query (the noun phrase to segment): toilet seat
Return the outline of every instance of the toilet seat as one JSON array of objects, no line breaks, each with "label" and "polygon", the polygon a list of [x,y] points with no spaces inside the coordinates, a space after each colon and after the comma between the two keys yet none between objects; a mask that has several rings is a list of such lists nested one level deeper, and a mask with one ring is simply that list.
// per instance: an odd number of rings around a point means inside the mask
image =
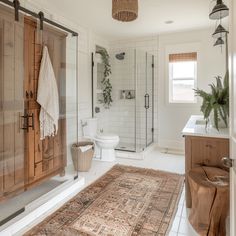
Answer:
[{"label": "toilet seat", "polygon": [[102,140],[108,140],[106,141],[113,140],[119,140],[119,136],[112,134],[98,134],[97,133],[96,138]]}]

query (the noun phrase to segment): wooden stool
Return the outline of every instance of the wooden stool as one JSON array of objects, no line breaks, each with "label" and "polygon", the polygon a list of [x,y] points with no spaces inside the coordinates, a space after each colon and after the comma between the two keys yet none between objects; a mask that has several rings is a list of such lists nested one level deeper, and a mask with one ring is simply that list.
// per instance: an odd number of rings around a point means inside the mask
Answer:
[{"label": "wooden stool", "polygon": [[188,174],[188,178],[190,187],[190,191],[192,199],[192,207],[190,211],[189,220],[192,225],[197,232],[202,236],[222,236],[226,235],[225,224],[229,209],[229,173],[226,171],[218,168],[212,167],[207,167],[198,167],[191,170]]}]

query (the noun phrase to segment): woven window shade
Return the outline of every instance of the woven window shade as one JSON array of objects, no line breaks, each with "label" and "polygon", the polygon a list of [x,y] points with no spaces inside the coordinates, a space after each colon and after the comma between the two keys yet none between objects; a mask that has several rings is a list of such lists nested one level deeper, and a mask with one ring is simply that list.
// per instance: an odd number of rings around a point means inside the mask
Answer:
[{"label": "woven window shade", "polygon": [[169,62],[176,62],[191,61],[197,61],[197,52],[192,52],[190,53],[186,53],[170,54],[169,57]]},{"label": "woven window shade", "polygon": [[135,20],[138,16],[138,0],[112,0],[112,17],[117,20],[120,21],[127,22]]}]

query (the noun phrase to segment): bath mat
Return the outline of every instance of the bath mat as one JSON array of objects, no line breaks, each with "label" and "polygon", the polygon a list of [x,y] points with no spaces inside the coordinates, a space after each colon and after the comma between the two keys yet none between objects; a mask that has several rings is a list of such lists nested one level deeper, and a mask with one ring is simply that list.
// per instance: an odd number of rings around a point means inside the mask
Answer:
[{"label": "bath mat", "polygon": [[168,235],[178,204],[178,202],[182,192],[184,177],[180,175],[155,170],[119,165],[115,165],[113,168],[95,182],[82,191],[71,200],[41,223],[25,234],[35,236],[51,236],[49,235],[72,236],[125,236],[138,235],[142,236],[161,235]]}]

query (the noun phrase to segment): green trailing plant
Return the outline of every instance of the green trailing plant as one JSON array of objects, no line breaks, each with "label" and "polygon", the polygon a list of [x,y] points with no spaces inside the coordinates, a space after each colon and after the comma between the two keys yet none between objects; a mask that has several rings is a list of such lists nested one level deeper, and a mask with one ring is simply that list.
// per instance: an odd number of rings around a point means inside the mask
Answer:
[{"label": "green trailing plant", "polygon": [[229,73],[227,72],[223,80],[220,76],[215,77],[216,80],[216,84],[213,83],[209,85],[211,89],[211,92],[209,93],[199,89],[194,89],[195,93],[195,95],[201,97],[203,100],[201,108],[202,113],[203,111],[204,118],[206,121],[206,125],[208,124],[209,120],[211,114],[213,114],[214,122],[216,129],[219,130],[219,121],[222,119],[226,127],[228,127],[229,107]]},{"label": "green trailing plant", "polygon": [[104,74],[102,82],[101,80],[103,93],[103,99],[100,101],[104,104],[105,108],[110,108],[111,105],[113,101],[112,98],[112,86],[110,82],[110,78],[109,78],[111,74],[111,70],[110,59],[109,55],[106,49],[102,49],[97,51],[97,53],[101,55],[102,61],[104,65]]}]

